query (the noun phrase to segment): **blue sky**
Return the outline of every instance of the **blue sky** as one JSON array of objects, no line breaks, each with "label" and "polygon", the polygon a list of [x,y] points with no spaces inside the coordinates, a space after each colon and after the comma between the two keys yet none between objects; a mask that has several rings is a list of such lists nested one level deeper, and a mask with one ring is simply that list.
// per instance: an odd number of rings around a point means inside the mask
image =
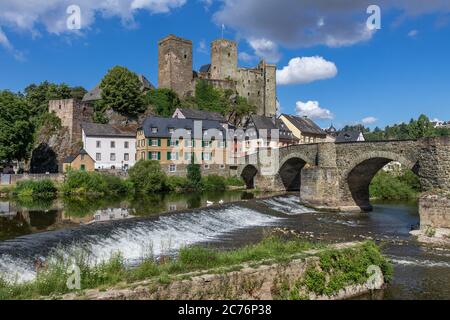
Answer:
[{"label": "blue sky", "polygon": [[[85,0],[37,1],[41,7],[28,6],[20,1],[2,0],[0,4],[0,88],[19,92],[29,84],[46,80],[93,88],[108,70],[115,65],[123,65],[157,83],[157,41],[171,32],[194,41],[194,70],[209,62],[209,43],[221,35],[221,24],[225,25],[225,37],[238,41],[242,66],[256,65],[260,57],[267,58],[282,70],[289,65],[299,67],[286,69],[288,77],[278,85],[278,98],[283,112],[311,115],[323,128],[333,122],[337,127],[364,122],[372,127],[402,122],[423,113],[442,120],[450,120],[450,1],[430,0],[425,8],[419,0],[378,1],[381,11],[381,29],[373,33],[366,30],[365,22],[370,17],[364,0],[356,6],[351,0],[338,0],[331,6],[329,1],[273,0],[124,0],[114,7],[107,0],[95,2]],[[67,29],[64,24],[68,16],[65,11],[69,4],[79,4],[83,18],[82,29],[76,32]]]}]

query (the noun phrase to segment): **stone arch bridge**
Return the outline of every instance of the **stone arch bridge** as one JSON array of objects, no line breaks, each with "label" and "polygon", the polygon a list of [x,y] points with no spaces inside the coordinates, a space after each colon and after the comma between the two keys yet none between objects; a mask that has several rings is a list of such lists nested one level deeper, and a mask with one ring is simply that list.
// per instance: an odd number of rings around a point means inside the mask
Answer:
[{"label": "stone arch bridge", "polygon": [[343,143],[327,143],[289,146],[278,150],[261,150],[257,153],[242,159],[237,169],[237,174],[243,177],[249,188],[257,187],[263,190],[284,191],[299,191],[302,202],[318,207],[325,207],[340,210],[346,210],[370,211],[369,186],[376,173],[389,163],[395,161],[410,169],[419,176],[424,191],[441,190],[450,191],[450,137],[400,141],[361,142]]}]

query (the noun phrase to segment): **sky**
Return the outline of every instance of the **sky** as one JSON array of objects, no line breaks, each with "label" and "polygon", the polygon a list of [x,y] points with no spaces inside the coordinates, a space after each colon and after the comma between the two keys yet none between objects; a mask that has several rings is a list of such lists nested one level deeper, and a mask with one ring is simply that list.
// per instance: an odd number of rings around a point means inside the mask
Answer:
[{"label": "sky", "polygon": [[332,123],[339,128],[348,124],[364,124],[372,128],[408,121],[424,113],[432,119],[450,121],[450,0],[442,0],[240,0],[0,0],[0,90],[23,91],[27,85],[45,80],[92,89],[111,67],[121,65],[147,77],[153,84],[157,85],[157,41],[171,33],[194,41],[194,70],[210,61],[210,42],[221,37],[237,41],[239,46],[239,66],[254,67],[261,58],[277,65],[277,94],[281,112],[309,117],[325,128]]}]

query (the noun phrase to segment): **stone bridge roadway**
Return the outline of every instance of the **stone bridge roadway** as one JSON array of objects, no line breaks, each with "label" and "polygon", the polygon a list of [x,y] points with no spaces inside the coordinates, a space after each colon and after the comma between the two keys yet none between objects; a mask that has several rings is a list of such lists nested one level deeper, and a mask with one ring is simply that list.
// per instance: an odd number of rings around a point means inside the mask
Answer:
[{"label": "stone bridge roadway", "polygon": [[342,210],[370,211],[369,186],[375,174],[391,161],[397,161],[418,175],[424,191],[439,190],[450,191],[450,137],[418,139],[417,140],[343,143],[328,143],[291,146],[277,150],[261,150],[256,154],[242,158],[237,170],[237,174],[243,177],[249,188],[257,187],[263,190],[286,191],[299,191],[302,202],[318,207],[324,207]]}]

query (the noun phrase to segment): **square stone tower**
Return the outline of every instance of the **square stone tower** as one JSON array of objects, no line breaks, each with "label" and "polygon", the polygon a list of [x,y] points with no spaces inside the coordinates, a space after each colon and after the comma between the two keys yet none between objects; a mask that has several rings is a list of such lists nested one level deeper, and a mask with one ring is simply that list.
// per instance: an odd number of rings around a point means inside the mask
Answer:
[{"label": "square stone tower", "polygon": [[81,123],[84,122],[92,122],[92,118],[94,113],[93,108],[88,105],[74,99],[66,99],[62,100],[49,100],[49,113],[55,113],[57,117],[61,119],[61,123],[62,127],[68,128],[70,135],[71,143],[77,142],[82,140]]},{"label": "square stone tower", "polygon": [[182,98],[186,96],[192,95],[193,89],[193,56],[192,41],[181,38],[174,35],[169,35],[169,36],[161,40],[158,45],[158,87],[172,89]]},{"label": "square stone tower", "polygon": [[236,42],[224,39],[219,39],[212,42],[211,47],[211,79],[230,80],[237,80],[238,60],[238,51]]}]

